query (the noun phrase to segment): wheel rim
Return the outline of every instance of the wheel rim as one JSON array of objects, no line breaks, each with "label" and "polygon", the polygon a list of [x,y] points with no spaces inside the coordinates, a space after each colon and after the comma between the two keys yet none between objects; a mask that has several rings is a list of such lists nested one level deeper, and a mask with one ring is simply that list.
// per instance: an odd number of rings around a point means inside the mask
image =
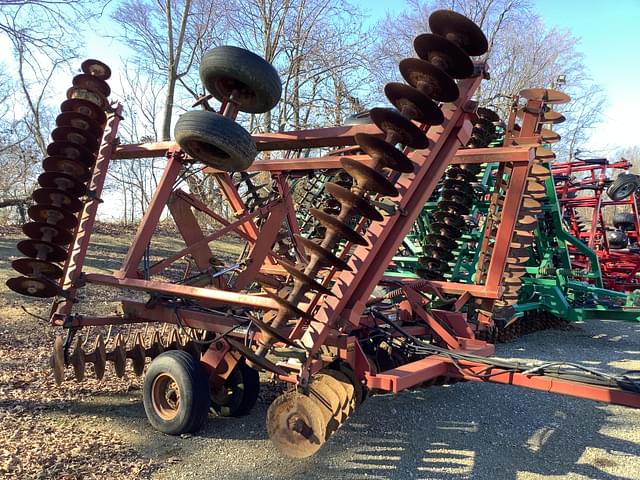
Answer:
[{"label": "wheel rim", "polygon": [[633,183],[628,183],[624,185],[616,192],[615,196],[623,199],[630,195],[635,189],[636,187],[637,186]]},{"label": "wheel rim", "polygon": [[177,415],[180,408],[180,390],[174,377],[167,373],[160,373],[154,380],[152,386],[152,404],[155,411],[161,419],[168,421],[174,419]]}]

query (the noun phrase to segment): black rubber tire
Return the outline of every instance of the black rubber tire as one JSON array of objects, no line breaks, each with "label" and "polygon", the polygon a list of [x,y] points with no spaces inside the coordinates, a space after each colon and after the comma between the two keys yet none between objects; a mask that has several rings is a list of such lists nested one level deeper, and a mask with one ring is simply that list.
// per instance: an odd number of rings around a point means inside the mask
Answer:
[{"label": "black rubber tire", "polygon": [[637,175],[625,173],[621,173],[607,189],[607,194],[612,200],[617,201],[624,200],[634,193],[640,185],[640,179]]},{"label": "black rubber tire", "polygon": [[257,148],[249,132],[233,120],[216,113],[208,111],[193,110],[181,115],[174,128],[174,136],[176,141],[184,151],[194,159],[214,168],[229,172],[242,171],[249,167],[254,161],[257,154]]},{"label": "black rubber tire", "polygon": [[619,212],[614,215],[613,222],[614,227],[622,230],[629,231],[634,229],[635,225],[635,221],[634,214],[630,212]]},{"label": "black rubber tire", "polygon": [[263,113],[269,111],[279,102],[282,92],[282,84],[279,76],[275,68],[263,58],[247,50],[233,46],[220,46],[207,51],[202,58],[199,70],[200,78],[204,86],[214,97],[220,101],[229,96],[233,90],[237,91],[238,110],[249,113]]},{"label": "black rubber tire", "polygon": [[212,397],[211,409],[218,415],[224,417],[237,417],[245,415],[249,413],[257,401],[260,388],[260,384],[259,373],[245,364],[244,360],[238,363],[227,379],[224,385],[228,392],[228,398],[222,403],[217,403]]},{"label": "black rubber tire", "polygon": [[[194,432],[200,429],[208,415],[210,402],[208,380],[206,373],[200,362],[187,352],[179,350],[172,350],[163,353],[152,361],[145,376],[143,390],[143,403],[148,420],[154,428],[163,433],[171,435],[177,435]],[[156,410],[153,403],[153,395],[152,388],[155,380],[162,374],[168,374],[173,378],[180,391],[180,400],[177,413],[172,419],[163,419]]]},{"label": "black rubber tire", "polygon": [[614,249],[623,249],[627,247],[628,243],[628,237],[623,231],[619,230],[613,230],[615,231],[610,231],[606,233],[607,237],[607,240],[609,244],[609,248]]}]

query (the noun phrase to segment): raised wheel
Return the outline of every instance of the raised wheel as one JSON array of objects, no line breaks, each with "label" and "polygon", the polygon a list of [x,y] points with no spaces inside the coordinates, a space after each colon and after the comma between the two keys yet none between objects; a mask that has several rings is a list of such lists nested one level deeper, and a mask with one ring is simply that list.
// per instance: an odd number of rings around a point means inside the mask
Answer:
[{"label": "raised wheel", "polygon": [[244,170],[252,164],[257,154],[256,146],[250,134],[241,126],[231,119],[213,112],[193,110],[183,114],[178,120],[174,129],[175,140],[185,152],[195,159],[209,166],[225,171],[232,172]]},{"label": "raised wheel", "polygon": [[325,434],[327,426],[321,406],[309,397],[296,391],[291,391],[279,396],[268,409],[266,423],[268,435],[276,447],[284,454],[290,457],[299,458],[309,457],[319,450],[326,440]]},{"label": "raised wheel", "polygon": [[153,427],[163,433],[173,435],[197,431],[202,425],[207,417],[209,409],[209,389],[206,375],[199,361],[184,351],[172,350],[162,354],[152,361],[145,377],[143,391],[143,401],[146,414],[149,421]]},{"label": "raised wheel", "polygon": [[212,409],[220,416],[227,417],[236,417],[248,414],[257,401],[260,388],[259,372],[247,366],[244,361],[240,361],[236,366],[224,383],[222,387],[214,388],[210,387],[212,405]]},{"label": "raised wheel", "polygon": [[628,237],[623,231],[619,230],[614,230],[616,231],[611,231],[606,234],[610,249],[625,249],[628,245]]},{"label": "raised wheel", "polygon": [[634,214],[630,212],[619,212],[614,215],[613,222],[614,227],[619,229],[628,231],[633,230],[635,225],[636,221]]},{"label": "raised wheel", "polygon": [[623,200],[627,198],[636,191],[636,190],[640,185],[640,179],[637,175],[626,173],[621,173],[607,189],[607,194],[612,200],[617,201]]},{"label": "raised wheel", "polygon": [[233,94],[233,99],[238,105],[239,110],[249,113],[263,113],[269,111],[279,102],[282,91],[282,86],[280,78],[274,67],[261,57],[247,50],[232,46],[220,46],[207,51],[202,58],[199,70],[201,80],[206,89],[220,101],[227,99]]}]

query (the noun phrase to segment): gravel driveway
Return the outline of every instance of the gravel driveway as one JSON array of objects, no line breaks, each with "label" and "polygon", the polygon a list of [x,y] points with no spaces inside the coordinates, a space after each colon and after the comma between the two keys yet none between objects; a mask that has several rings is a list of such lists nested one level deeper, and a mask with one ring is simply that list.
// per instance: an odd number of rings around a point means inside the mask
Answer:
[{"label": "gravel driveway", "polygon": [[[283,458],[268,441],[264,425],[266,405],[262,404],[247,417],[240,419],[210,419],[205,430],[196,436],[183,439],[161,439],[168,465],[154,474],[157,479],[223,478],[228,479],[459,479],[530,479],[547,478],[640,479],[640,411],[512,387],[469,383],[374,397],[368,400],[316,456],[302,460]],[[567,331],[544,331],[498,347],[498,353],[505,357],[576,361],[608,371],[640,369],[640,325],[615,322],[592,322]],[[159,437],[143,424],[145,435]]]}]

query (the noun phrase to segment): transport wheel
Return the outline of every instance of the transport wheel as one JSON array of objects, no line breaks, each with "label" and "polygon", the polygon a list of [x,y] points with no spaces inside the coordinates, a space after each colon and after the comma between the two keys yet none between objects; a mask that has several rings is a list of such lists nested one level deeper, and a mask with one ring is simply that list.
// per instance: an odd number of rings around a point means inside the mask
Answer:
[{"label": "transport wheel", "polygon": [[621,173],[607,189],[607,194],[612,200],[617,201],[624,200],[634,193],[640,184],[640,180],[638,176],[633,174]]},{"label": "transport wheel", "polygon": [[291,391],[279,396],[270,406],[267,413],[267,432],[274,445],[284,454],[290,457],[299,458],[309,457],[319,450],[325,442],[327,425],[322,408],[318,403],[302,393],[295,391]]},{"label": "transport wheel", "polygon": [[212,404],[212,408],[217,415],[225,417],[236,417],[248,414],[257,401],[260,388],[259,372],[247,366],[244,361],[240,361],[236,366],[221,388],[210,388]]},{"label": "transport wheel", "polygon": [[232,46],[220,46],[207,51],[202,58],[199,70],[201,80],[206,89],[216,98],[222,101],[234,92],[234,99],[238,104],[238,110],[249,113],[263,113],[272,109],[281,100],[282,86],[280,78],[274,67],[261,57],[247,50]]},{"label": "transport wheel", "polygon": [[163,433],[173,435],[197,431],[203,424],[208,414],[209,408],[209,397],[207,377],[199,361],[185,351],[173,350],[162,354],[152,361],[145,377],[143,391],[143,401],[146,414],[149,421],[153,427]]},{"label": "transport wheel", "polygon": [[627,247],[628,243],[628,237],[623,231],[619,230],[611,231],[606,233],[610,249],[623,249]]},{"label": "transport wheel", "polygon": [[629,212],[619,212],[614,215],[613,222],[614,227],[619,229],[628,231],[634,229],[635,221],[633,213]]},{"label": "transport wheel", "polygon": [[195,159],[209,166],[225,171],[232,172],[244,170],[252,164],[257,154],[256,146],[249,132],[231,119],[213,112],[193,110],[181,115],[175,126],[174,131],[175,140],[185,152]]}]

